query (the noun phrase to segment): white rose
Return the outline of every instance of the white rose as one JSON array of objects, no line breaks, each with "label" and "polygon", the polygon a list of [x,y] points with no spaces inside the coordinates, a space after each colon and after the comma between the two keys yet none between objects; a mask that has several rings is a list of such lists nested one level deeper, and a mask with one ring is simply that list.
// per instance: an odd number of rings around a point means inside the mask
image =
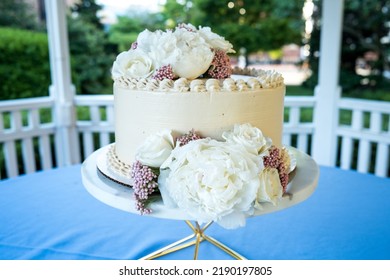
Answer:
[{"label": "white rose", "polygon": [[243,124],[239,125],[239,124],[234,125],[233,129],[229,131],[223,132],[222,137],[224,139],[229,143],[235,143],[243,146],[250,152],[257,155],[261,154],[270,147],[272,143],[271,139],[263,136],[261,130],[247,123],[248,124]]},{"label": "white rose", "polygon": [[159,180],[159,187],[163,195],[164,203],[176,205],[201,223],[214,221],[226,228],[234,228],[245,225],[245,217],[252,212],[259,184],[259,158],[249,153],[239,145],[227,145],[227,143],[209,139],[194,140],[186,145],[175,148],[168,159],[161,167],[161,172]]},{"label": "white rose", "polygon": [[146,165],[150,167],[159,168],[164,161],[169,157],[174,145],[173,138],[170,130],[164,130],[148,137],[145,141],[138,149],[136,155],[136,159],[140,161],[144,165]]},{"label": "white rose", "polygon": [[256,207],[260,209],[262,208],[259,203],[263,202],[267,202],[271,203],[275,206],[277,205],[283,194],[283,188],[281,184],[278,171],[274,168],[265,168],[259,175],[259,181],[260,183],[257,195]]},{"label": "white rose", "polygon": [[112,74],[113,78],[125,77],[136,78],[147,78],[153,73],[154,69],[153,63],[149,56],[143,51],[138,48],[134,50],[132,49],[128,51],[120,53],[117,57],[113,65]]},{"label": "white rose", "polygon": [[204,27],[199,29],[199,33],[206,41],[212,48],[219,49],[224,51],[227,53],[236,53],[233,49],[233,45],[228,41],[219,35],[213,32],[212,32],[210,27]]}]

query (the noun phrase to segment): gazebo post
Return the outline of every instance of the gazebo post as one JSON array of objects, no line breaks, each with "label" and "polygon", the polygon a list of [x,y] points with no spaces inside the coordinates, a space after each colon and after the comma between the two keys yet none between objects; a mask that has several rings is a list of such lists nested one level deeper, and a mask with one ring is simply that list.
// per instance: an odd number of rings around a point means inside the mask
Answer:
[{"label": "gazebo post", "polygon": [[54,122],[56,126],[55,141],[55,150],[58,167],[79,163],[80,159],[79,143],[76,125],[75,108],[74,104],[75,88],[71,81],[70,59],[68,38],[66,20],[66,6],[64,0],[55,1],[49,0],[45,0],[46,15],[48,35],[50,60],[51,81],[52,83],[49,90],[51,96],[54,100],[55,105],[54,112]]},{"label": "gazebo post", "polygon": [[318,164],[322,165],[331,166],[335,166],[337,144],[336,131],[338,124],[339,113],[338,108],[338,102],[341,96],[341,88],[339,85],[339,76],[342,32],[344,0],[323,0],[322,7],[322,21],[320,42],[319,79],[318,84],[315,89],[316,104],[314,111],[314,125],[315,129],[313,139],[312,155]]}]

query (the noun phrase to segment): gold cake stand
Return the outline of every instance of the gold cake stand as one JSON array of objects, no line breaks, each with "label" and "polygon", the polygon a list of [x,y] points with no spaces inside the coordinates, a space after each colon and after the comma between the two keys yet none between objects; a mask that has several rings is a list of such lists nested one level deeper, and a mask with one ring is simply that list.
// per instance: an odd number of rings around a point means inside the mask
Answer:
[{"label": "gold cake stand", "polygon": [[195,245],[194,256],[194,260],[198,260],[198,255],[200,243],[205,240],[209,242],[225,252],[236,259],[241,260],[246,260],[246,258],[241,255],[227,246],[223,244],[217,240],[205,234],[205,231],[213,222],[208,223],[202,227],[195,221],[193,225],[190,220],[185,220],[186,224],[190,227],[193,232],[194,233],[167,246],[156,251],[141,258],[140,260],[150,260],[155,259],[160,257],[186,248]]},{"label": "gold cake stand", "polygon": [[[89,193],[97,199],[106,204],[118,209],[135,214],[139,214],[134,205],[133,190],[124,184],[125,179],[116,177],[107,167],[106,156],[112,144],[100,149],[91,154],[82,164],[81,172],[83,184]],[[247,259],[227,246],[210,236],[205,234],[205,231],[212,225],[212,221],[202,226],[195,222],[191,222],[191,218],[188,214],[181,210],[176,208],[168,208],[163,204],[162,199],[152,203],[151,207],[153,211],[150,216],[160,218],[180,220],[184,221],[192,231],[190,235],[141,258],[146,260],[155,259],[171,253],[173,253],[191,246],[195,246],[194,255],[194,259],[198,259],[198,254],[200,245],[204,240],[217,247],[235,259],[243,260]],[[318,166],[312,158],[306,154],[295,149],[288,147],[294,154],[297,161],[297,168],[294,172],[294,178],[290,183],[288,187],[289,196],[284,196],[278,205],[264,204],[262,210],[256,210],[253,216],[257,216],[285,209],[306,200],[314,191],[317,185],[319,174],[319,170]]]}]

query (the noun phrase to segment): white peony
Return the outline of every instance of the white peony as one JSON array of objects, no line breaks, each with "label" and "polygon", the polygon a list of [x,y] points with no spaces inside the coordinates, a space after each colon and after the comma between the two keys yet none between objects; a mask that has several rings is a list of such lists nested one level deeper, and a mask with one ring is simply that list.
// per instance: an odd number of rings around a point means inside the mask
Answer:
[{"label": "white peony", "polygon": [[278,171],[274,168],[265,168],[259,175],[259,181],[260,183],[257,195],[256,203],[256,207],[260,209],[263,207],[258,203],[267,202],[271,203],[275,206],[277,205],[283,194],[283,188],[281,184]]},{"label": "white peony", "polygon": [[170,31],[159,34],[158,39],[158,43],[148,46],[149,50],[149,56],[153,59],[156,69],[157,69],[163,66],[172,65],[178,58],[180,54],[180,50],[177,47],[177,37]]},{"label": "white peony", "polygon": [[270,138],[263,136],[261,130],[255,127],[250,124],[246,123],[247,124],[238,124],[234,125],[233,129],[229,131],[223,132],[222,137],[224,139],[229,143],[235,143],[243,146],[251,153],[258,155],[262,154],[266,150],[273,144]]},{"label": "white peony", "polygon": [[212,61],[214,57],[214,53],[209,45],[205,41],[197,32],[189,31],[184,28],[177,28],[173,34],[176,38],[176,49],[173,53],[170,58],[170,64],[172,68],[175,75],[184,78],[191,79],[195,79],[206,72],[210,66]]},{"label": "white peony", "polygon": [[209,139],[202,139],[189,142],[188,144],[174,149],[170,157],[162,164],[159,180],[159,186],[164,202],[169,205],[176,205],[201,223],[214,221],[226,228],[234,228],[245,225],[245,218],[252,212],[259,184],[259,157],[247,152],[247,150],[238,145],[227,145],[227,143]]},{"label": "white peony", "polygon": [[210,27],[203,27],[199,29],[198,33],[199,31],[200,36],[204,38],[209,45],[213,48],[222,50],[226,52],[227,53],[236,53],[233,49],[233,45],[228,41],[219,35],[213,32],[212,32]]},{"label": "white peony", "polygon": [[152,61],[148,54],[141,50],[142,49],[136,49],[123,52],[118,55],[113,65],[112,74],[113,78],[127,77],[132,78],[145,78],[150,77],[154,70],[154,66]]},{"label": "white peony", "polygon": [[213,59],[214,53],[208,48],[204,47],[200,47],[181,53],[181,54],[176,61],[171,63],[172,68],[175,75],[184,78],[191,80],[197,78],[201,75],[205,73],[208,69]]},{"label": "white peony", "polygon": [[139,49],[145,52],[145,53],[149,53],[154,46],[158,46],[161,36],[165,33],[160,30],[155,30],[157,31],[152,32],[146,29],[139,34],[136,41],[137,43],[137,49]]},{"label": "white peony", "polygon": [[140,161],[144,165],[146,165],[150,167],[159,168],[164,161],[169,157],[174,146],[173,138],[170,130],[165,130],[149,136],[138,149],[136,155],[136,159]]}]

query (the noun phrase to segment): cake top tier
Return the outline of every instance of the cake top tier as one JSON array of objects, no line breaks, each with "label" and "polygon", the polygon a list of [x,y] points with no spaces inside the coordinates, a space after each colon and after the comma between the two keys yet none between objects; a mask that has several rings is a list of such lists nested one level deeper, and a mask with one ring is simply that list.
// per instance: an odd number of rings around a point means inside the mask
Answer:
[{"label": "cake top tier", "polygon": [[117,86],[134,90],[194,92],[231,91],[243,91],[264,88],[274,88],[283,85],[283,77],[275,71],[247,70],[234,69],[234,74],[250,76],[254,78],[232,77],[233,71],[228,53],[234,53],[232,44],[219,35],[211,31],[210,27],[201,27],[197,28],[190,24],[181,24],[173,30],[163,31],[159,30],[152,32],[148,30],[141,32],[129,50],[119,54],[114,62],[112,70],[112,76]]}]

